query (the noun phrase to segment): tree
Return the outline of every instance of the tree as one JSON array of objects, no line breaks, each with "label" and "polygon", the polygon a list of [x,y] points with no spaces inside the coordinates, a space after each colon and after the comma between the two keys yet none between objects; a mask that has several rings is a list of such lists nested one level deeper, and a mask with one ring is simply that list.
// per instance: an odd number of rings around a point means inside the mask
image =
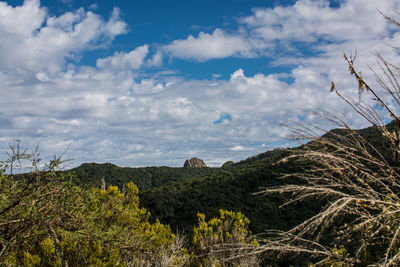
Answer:
[{"label": "tree", "polygon": [[[271,231],[267,233],[269,237],[261,247],[266,251],[271,251],[282,254],[297,252],[314,256],[317,265],[334,265],[339,266],[364,265],[396,266],[400,265],[400,175],[399,171],[400,137],[400,120],[398,112],[400,105],[400,84],[398,80],[400,68],[385,59],[377,53],[378,69],[372,70],[380,87],[372,88],[364,79],[356,67],[357,54],[349,56],[344,54],[350,73],[357,81],[359,94],[369,94],[394,121],[386,126],[376,110],[364,102],[345,97],[332,81],[331,91],[336,94],[372,125],[371,131],[376,131],[380,140],[375,143],[369,142],[358,132],[354,130],[337,114],[322,112],[321,116],[337,124],[341,130],[332,131],[322,136],[314,135],[321,127],[310,125],[294,125],[294,131],[301,137],[312,141],[297,150],[293,150],[293,154],[283,160],[279,164],[294,162],[303,167],[300,172],[285,175],[285,177],[297,178],[297,183],[266,189],[263,193],[268,194],[273,193],[292,194],[291,200],[284,205],[311,199],[324,199],[327,203],[320,212],[287,232]],[[400,26],[394,19],[384,16],[388,20]],[[386,100],[385,95],[389,95],[392,99]]]}]

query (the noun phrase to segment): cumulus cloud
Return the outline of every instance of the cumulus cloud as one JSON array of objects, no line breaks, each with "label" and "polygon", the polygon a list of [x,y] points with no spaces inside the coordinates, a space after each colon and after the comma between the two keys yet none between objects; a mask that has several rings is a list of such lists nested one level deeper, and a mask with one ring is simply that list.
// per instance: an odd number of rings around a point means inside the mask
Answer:
[{"label": "cumulus cloud", "polygon": [[223,58],[233,56],[250,56],[250,52],[252,45],[242,36],[238,34],[235,35],[227,33],[221,29],[217,29],[211,34],[200,32],[197,38],[191,35],[186,39],[176,40],[171,44],[164,46],[163,49],[174,57],[185,59],[195,59],[201,61],[218,58]]},{"label": "cumulus cloud", "polygon": [[29,36],[33,32],[40,27],[44,20],[46,15],[45,9],[40,8],[39,4],[39,0],[28,0],[30,1],[25,1],[23,5],[14,8],[10,6],[5,2],[0,2],[0,31],[2,35],[5,34],[16,35]]},{"label": "cumulus cloud", "polygon": [[[331,7],[328,0],[298,0],[294,5],[286,6],[277,6],[273,8],[257,8],[253,10],[253,14],[240,19],[237,30],[229,33],[221,29],[217,29],[211,34],[202,32],[196,37],[191,35],[186,39],[176,40],[162,48],[173,57],[203,61],[214,59],[232,57],[253,57],[257,56],[278,57],[293,54],[297,56],[301,55],[303,49],[315,53],[320,52],[321,47],[314,44],[319,43],[328,44],[332,42],[346,42],[380,40],[389,33],[390,28],[377,10],[387,14],[393,14],[393,10],[398,10],[400,6],[400,1],[372,1],[354,0],[342,1],[338,7]],[[299,43],[309,44],[299,49]],[[315,46],[310,47],[310,43]]]},{"label": "cumulus cloud", "polygon": [[129,69],[136,70],[140,68],[143,64],[144,60],[148,53],[148,45],[144,45],[139,47],[138,47],[128,53],[124,53],[116,52],[113,56],[105,58],[101,58],[97,59],[96,64],[97,68],[112,68],[121,70],[122,69]]},{"label": "cumulus cloud", "polygon": [[360,0],[343,1],[338,8],[330,7],[329,1],[325,0],[312,1],[310,0],[301,0],[296,2],[293,6],[262,9],[255,9],[253,15],[244,18],[240,21],[250,29],[254,37],[269,41],[276,40],[281,41],[288,40],[292,41],[313,42],[322,39],[339,41],[359,39],[369,39],[373,36],[382,36],[387,30],[386,23],[377,11],[387,12],[399,6],[393,1],[367,2]]},{"label": "cumulus cloud", "polygon": [[[172,76],[162,76],[158,79],[134,81],[132,73],[126,72],[110,75],[108,70],[101,71],[91,68],[81,68],[74,72],[61,73],[50,82],[41,83],[39,87],[31,89],[33,94],[40,94],[41,97],[31,98],[21,97],[25,88],[20,85],[2,85],[3,89],[15,93],[10,99],[1,101],[0,111],[5,118],[10,118],[10,126],[8,130],[4,128],[0,131],[1,136],[10,136],[9,129],[13,129],[16,136],[24,136],[24,142],[33,145],[38,143],[49,152],[60,152],[59,146],[52,145],[71,141],[71,154],[78,162],[93,161],[111,161],[123,165],[143,165],[158,164],[178,166],[183,164],[185,157],[196,155],[206,160],[220,159],[216,165],[223,163],[224,159],[241,159],[264,150],[259,145],[267,140],[271,142],[279,140],[286,134],[278,124],[272,123],[298,117],[298,108],[309,103],[315,107],[328,104],[330,98],[321,97],[325,92],[316,93],[313,89],[300,90],[279,80],[278,76],[260,74],[248,77],[242,70],[235,71],[230,80],[206,80],[202,81],[178,79]],[[246,143],[246,150],[234,148],[236,143]],[[319,103],[318,99],[328,99]],[[257,148],[252,150],[247,147]]]},{"label": "cumulus cloud", "polygon": [[[118,52],[98,59],[95,66],[83,66],[74,61],[66,66],[65,62],[83,51],[95,48],[104,41],[109,42],[117,35],[127,31],[127,26],[119,17],[117,8],[107,21],[93,12],[82,9],[51,17],[38,1],[31,0],[18,7],[12,7],[0,1],[0,34],[5,37],[0,42],[0,89],[6,97],[0,98],[0,139],[5,150],[7,139],[14,134],[22,138],[27,147],[34,147],[37,143],[48,154],[59,153],[71,143],[69,155],[77,164],[90,161],[111,162],[127,166],[160,165],[181,166],[186,158],[197,156],[214,166],[229,160],[239,160],[263,151],[268,147],[281,146],[288,133],[279,123],[302,119],[308,116],[304,110],[330,108],[341,110],[351,119],[356,118],[355,114],[333,94],[328,93],[331,80],[336,80],[338,88],[356,97],[357,84],[347,75],[347,68],[342,59],[342,51],[359,51],[358,68],[375,64],[370,52],[375,49],[390,58],[398,58],[396,52],[382,43],[397,44],[400,35],[393,32],[391,26],[376,12],[376,8],[386,12],[399,6],[399,1],[369,1],[353,0],[343,1],[338,8],[330,7],[328,1],[299,0],[295,5],[270,9],[255,9],[252,14],[241,19],[237,33],[218,28],[211,34],[205,33],[172,42],[153,54],[152,45],[143,45],[126,52]],[[180,58],[200,61],[228,57],[272,56],[271,64],[290,66],[285,73],[248,74],[245,68],[237,68],[227,80],[216,75],[209,80],[187,79],[167,69],[140,74],[149,66],[161,66],[164,53]],[[312,54],[299,56],[295,44],[304,41]],[[278,46],[288,48],[277,56],[272,55]],[[354,120],[358,127],[360,121]]]},{"label": "cumulus cloud", "polygon": [[50,16],[45,8],[40,6],[39,0],[25,0],[22,6],[13,7],[4,2],[0,2],[0,33],[2,37],[0,44],[0,69],[7,72],[28,75],[37,72],[41,72],[53,74],[63,69],[65,63],[67,58],[73,58],[78,53],[105,42],[110,41],[117,35],[127,32],[127,25],[119,17],[119,10],[115,8],[109,20],[105,21],[98,15],[90,11],[86,11],[82,8],[74,11],[65,13],[60,16]]}]

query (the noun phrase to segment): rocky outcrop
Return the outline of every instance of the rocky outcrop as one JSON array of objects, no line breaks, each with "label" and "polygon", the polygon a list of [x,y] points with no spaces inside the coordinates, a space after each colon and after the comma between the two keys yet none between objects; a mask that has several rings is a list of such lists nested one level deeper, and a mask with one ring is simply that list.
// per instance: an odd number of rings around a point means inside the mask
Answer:
[{"label": "rocky outcrop", "polygon": [[221,167],[221,168],[226,169],[227,169],[234,165],[234,162],[232,161],[228,161],[224,163]]},{"label": "rocky outcrop", "polygon": [[207,166],[204,162],[204,161],[198,158],[194,158],[196,157],[186,160],[183,167],[186,168],[196,168],[207,167]]}]

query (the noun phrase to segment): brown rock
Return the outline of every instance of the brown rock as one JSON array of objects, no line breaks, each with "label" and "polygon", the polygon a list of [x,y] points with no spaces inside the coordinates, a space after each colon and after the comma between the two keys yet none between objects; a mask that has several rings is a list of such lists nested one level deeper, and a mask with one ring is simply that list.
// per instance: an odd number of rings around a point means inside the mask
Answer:
[{"label": "brown rock", "polygon": [[204,162],[204,161],[200,159],[193,157],[195,158],[193,158],[186,160],[183,167],[188,168],[196,168],[207,167],[207,166]]}]

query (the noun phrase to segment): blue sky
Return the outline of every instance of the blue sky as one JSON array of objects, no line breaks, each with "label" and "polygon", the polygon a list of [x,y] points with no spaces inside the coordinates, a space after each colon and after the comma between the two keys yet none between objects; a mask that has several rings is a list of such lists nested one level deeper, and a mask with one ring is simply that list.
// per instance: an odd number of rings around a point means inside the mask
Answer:
[{"label": "blue sky", "polygon": [[123,166],[181,166],[186,158],[200,157],[210,166],[219,166],[229,160],[237,161],[273,148],[289,146],[290,131],[280,124],[292,121],[319,121],[306,110],[341,110],[356,127],[365,126],[351,109],[328,92],[332,80],[336,81],[337,87],[350,97],[357,97],[357,86],[348,74],[342,54],[358,51],[357,67],[366,71],[365,78],[375,83],[367,66],[376,64],[372,52],[377,51],[395,63],[398,59],[397,52],[388,45],[397,45],[400,37],[395,28],[381,17],[377,9],[390,16],[395,16],[393,10],[400,9],[400,0],[369,1],[361,0],[314,0],[272,1],[250,0],[210,1],[135,1],[20,0],[16,1],[0,1],[0,86],[2,93],[0,100],[0,129],[1,150],[4,154],[14,135],[28,148],[34,148],[38,143],[45,158],[69,148],[66,157],[74,159],[72,166],[87,162],[110,162]]}]

